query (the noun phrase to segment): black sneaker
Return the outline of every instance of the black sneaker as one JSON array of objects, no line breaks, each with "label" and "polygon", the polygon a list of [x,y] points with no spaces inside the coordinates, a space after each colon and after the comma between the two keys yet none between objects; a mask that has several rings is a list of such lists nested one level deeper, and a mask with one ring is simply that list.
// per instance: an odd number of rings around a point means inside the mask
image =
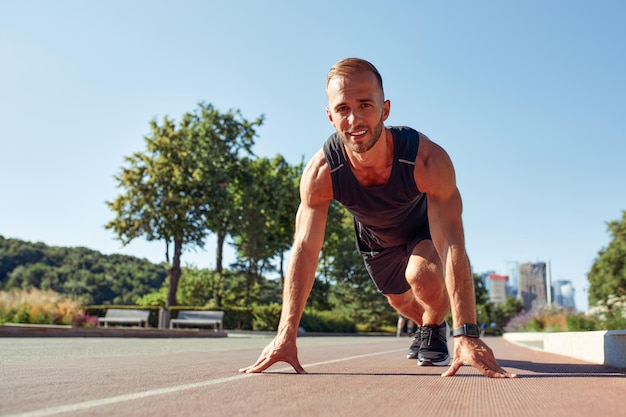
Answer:
[{"label": "black sneaker", "polygon": [[445,366],[449,364],[450,360],[447,343],[450,333],[447,323],[444,321],[440,326],[425,325],[420,328],[420,341],[417,358],[418,357],[418,366]]},{"label": "black sneaker", "polygon": [[421,335],[420,328],[421,327],[417,326],[417,330],[409,336],[414,337],[414,339],[407,353],[407,359],[417,359],[418,354],[420,345],[421,345]]}]

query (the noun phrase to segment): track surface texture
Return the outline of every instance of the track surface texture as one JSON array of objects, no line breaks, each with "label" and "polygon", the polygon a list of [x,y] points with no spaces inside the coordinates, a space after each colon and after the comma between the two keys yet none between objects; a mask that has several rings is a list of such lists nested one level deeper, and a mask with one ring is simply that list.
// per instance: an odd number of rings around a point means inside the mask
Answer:
[{"label": "track surface texture", "polygon": [[380,336],[324,337],[301,337],[298,341],[300,360],[308,374],[297,375],[286,363],[275,364],[262,374],[239,374],[237,370],[254,362],[262,349],[271,339],[270,335],[231,334],[224,338],[154,339],[132,338],[0,338],[0,416],[151,416],[254,416],[258,417],[359,416],[495,416],[566,416],[621,417],[626,415],[626,371],[522,347],[496,337],[485,339],[504,368],[519,375],[518,379],[488,379],[466,365],[453,377],[444,378],[440,375],[447,367],[418,367],[415,360],[407,360],[405,355],[412,339]]}]

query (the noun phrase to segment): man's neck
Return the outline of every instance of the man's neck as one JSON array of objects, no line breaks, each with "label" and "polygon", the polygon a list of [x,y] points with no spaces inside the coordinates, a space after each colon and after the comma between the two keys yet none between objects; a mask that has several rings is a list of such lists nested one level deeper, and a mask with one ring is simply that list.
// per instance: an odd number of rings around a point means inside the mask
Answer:
[{"label": "man's neck", "polygon": [[344,147],[346,154],[352,170],[359,183],[363,186],[378,186],[386,184],[390,175],[393,162],[393,153],[394,149],[393,142],[393,136],[389,130],[385,128],[382,136],[372,148],[366,152],[360,153],[351,152]]}]

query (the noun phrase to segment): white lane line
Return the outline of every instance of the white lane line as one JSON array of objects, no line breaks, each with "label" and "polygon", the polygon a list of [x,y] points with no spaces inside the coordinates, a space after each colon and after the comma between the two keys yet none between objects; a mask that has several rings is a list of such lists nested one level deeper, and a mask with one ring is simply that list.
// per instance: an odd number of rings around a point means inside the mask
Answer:
[{"label": "white lane line", "polygon": [[[1,417],[43,417],[63,413],[83,410],[113,404],[166,394],[213,385],[230,382],[261,374],[239,374],[234,376],[213,379],[200,382],[149,390],[130,394],[119,395],[106,398],[47,408],[20,413],[0,416]],[[385,351],[342,358],[302,365],[307,368],[323,365],[346,361],[379,355],[398,352],[403,350],[395,350]],[[284,372],[294,369],[290,366],[277,369],[273,369],[273,372]]]},{"label": "white lane line", "polygon": [[[367,354],[353,356],[345,358],[331,360],[313,363],[311,364],[303,365],[304,368],[317,366],[340,362],[349,360],[358,359],[379,355],[384,354],[395,353],[407,350],[405,349],[396,349],[392,350]],[[286,370],[293,369],[290,367],[285,367],[275,371],[280,372]]]}]

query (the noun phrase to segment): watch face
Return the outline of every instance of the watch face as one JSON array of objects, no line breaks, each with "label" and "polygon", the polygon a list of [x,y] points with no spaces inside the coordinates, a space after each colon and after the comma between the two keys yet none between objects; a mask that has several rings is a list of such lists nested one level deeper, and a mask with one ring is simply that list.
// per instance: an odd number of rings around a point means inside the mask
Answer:
[{"label": "watch face", "polygon": [[466,330],[466,334],[471,337],[480,337],[480,330],[478,325],[474,324],[466,324],[465,326]]}]

